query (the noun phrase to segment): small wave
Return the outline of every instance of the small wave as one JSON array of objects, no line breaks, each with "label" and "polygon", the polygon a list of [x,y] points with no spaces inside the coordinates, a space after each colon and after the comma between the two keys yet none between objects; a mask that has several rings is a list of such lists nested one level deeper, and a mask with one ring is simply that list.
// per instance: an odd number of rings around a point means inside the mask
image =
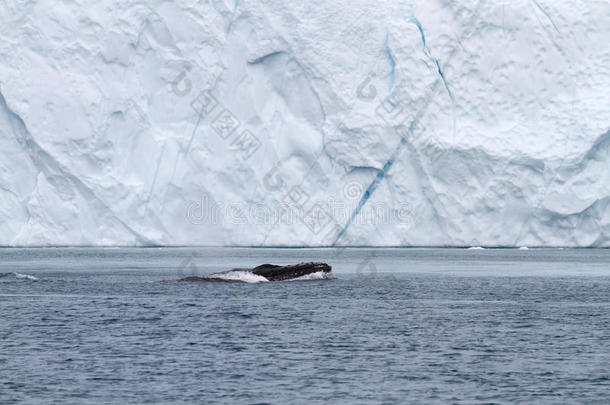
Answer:
[{"label": "small wave", "polygon": [[207,278],[213,278],[225,280],[230,281],[237,281],[249,283],[269,282],[265,277],[254,274],[248,271],[230,271],[230,272],[210,274]]},{"label": "small wave", "polygon": [[327,272],[320,271],[313,273],[309,274],[289,280],[289,281],[310,280],[316,280],[327,279],[332,278],[332,277],[331,273]]},{"label": "small wave", "polygon": [[519,250],[528,250],[530,249],[526,246],[521,246],[523,247],[519,247]]},{"label": "small wave", "polygon": [[25,274],[23,274],[15,272],[14,275],[15,273],[16,278],[21,279],[25,279],[33,281],[37,281],[40,280],[36,277],[31,275]]},{"label": "small wave", "polygon": [[474,246],[476,247],[469,247],[468,250],[484,250],[484,248],[479,246]]}]

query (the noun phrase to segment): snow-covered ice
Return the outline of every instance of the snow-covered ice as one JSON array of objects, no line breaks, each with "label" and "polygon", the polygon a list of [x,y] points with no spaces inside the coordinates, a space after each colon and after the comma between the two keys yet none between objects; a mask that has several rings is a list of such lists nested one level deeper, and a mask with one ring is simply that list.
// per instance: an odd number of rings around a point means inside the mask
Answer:
[{"label": "snow-covered ice", "polygon": [[305,2],[265,0],[96,1],[7,0],[0,8],[0,245],[300,245],[610,246],[610,5],[607,1],[543,0],[482,1],[314,0]]}]

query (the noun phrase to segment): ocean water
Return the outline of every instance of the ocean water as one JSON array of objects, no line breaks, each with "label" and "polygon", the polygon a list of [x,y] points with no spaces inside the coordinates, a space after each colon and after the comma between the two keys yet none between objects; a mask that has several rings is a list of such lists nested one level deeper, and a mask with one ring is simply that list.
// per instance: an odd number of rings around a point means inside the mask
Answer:
[{"label": "ocean water", "polygon": [[[525,250],[407,249],[229,249],[65,249],[0,249],[0,403],[78,404],[101,403],[224,403],[228,404],[403,403],[610,403],[610,250],[535,249]],[[265,263],[287,264],[315,260],[333,265],[333,278],[270,283],[175,283],[175,279]]]}]

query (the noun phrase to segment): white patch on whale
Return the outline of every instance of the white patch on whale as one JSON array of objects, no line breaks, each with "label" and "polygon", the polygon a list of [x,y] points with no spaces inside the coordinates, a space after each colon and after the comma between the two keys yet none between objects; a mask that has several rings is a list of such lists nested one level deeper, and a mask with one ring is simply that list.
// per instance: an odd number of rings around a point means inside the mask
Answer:
[{"label": "white patch on whale", "polygon": [[226,280],[231,281],[237,281],[249,283],[270,282],[267,278],[255,274],[249,271],[235,270],[237,271],[232,271],[220,273],[215,273],[206,277],[210,278],[214,278]]},{"label": "white patch on whale", "polygon": [[314,280],[327,279],[332,278],[332,274],[330,272],[318,271],[320,272],[315,272],[291,279],[285,281],[291,281],[310,280]]},{"label": "white patch on whale", "polygon": [[[264,277],[245,270],[234,270],[230,271],[210,274],[207,278],[211,278],[249,283],[269,282],[270,280]],[[320,271],[289,279],[283,280],[281,281],[316,280],[332,278],[332,274],[329,272]]]}]

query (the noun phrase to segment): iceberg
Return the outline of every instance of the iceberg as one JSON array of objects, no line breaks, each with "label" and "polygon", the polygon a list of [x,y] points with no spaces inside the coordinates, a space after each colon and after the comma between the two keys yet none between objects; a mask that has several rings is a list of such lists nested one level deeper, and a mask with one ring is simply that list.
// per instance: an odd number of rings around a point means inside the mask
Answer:
[{"label": "iceberg", "polygon": [[178,245],[301,246],[589,246],[610,247],[610,41],[610,4],[606,1],[515,0],[499,2],[443,0],[313,1],[245,0],[118,2],[102,0],[86,7],[75,1],[54,2],[7,1],[0,8],[0,217],[0,246],[92,245],[123,246]]}]

